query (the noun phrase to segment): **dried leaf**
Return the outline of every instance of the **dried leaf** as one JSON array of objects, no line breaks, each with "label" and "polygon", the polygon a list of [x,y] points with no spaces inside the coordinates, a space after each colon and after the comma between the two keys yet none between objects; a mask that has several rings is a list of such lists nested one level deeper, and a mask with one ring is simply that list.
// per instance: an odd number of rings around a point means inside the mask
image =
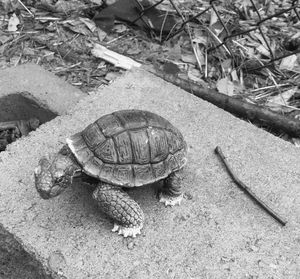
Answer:
[{"label": "dried leaf", "polygon": [[14,32],[18,30],[18,26],[20,23],[20,21],[18,17],[17,17],[15,13],[13,13],[9,20],[8,25],[8,29],[6,29],[10,32]]},{"label": "dried leaf", "polygon": [[297,148],[300,148],[300,139],[298,138],[292,138],[292,141]]},{"label": "dried leaf", "polygon": [[71,12],[72,11],[77,11],[81,10],[85,8],[85,5],[80,1],[76,0],[68,1],[62,0],[58,0],[55,4],[55,8],[57,12],[61,12],[66,14]]},{"label": "dried leaf", "polygon": [[121,34],[119,33],[123,33],[127,30],[128,30],[127,26],[123,24],[117,24],[113,27],[113,31],[116,31],[114,32]]},{"label": "dried leaf", "polygon": [[95,23],[91,20],[87,18],[83,18],[79,17],[79,20],[85,24],[91,32],[94,32],[96,29],[97,28]]},{"label": "dried leaf", "polygon": [[258,53],[261,53],[259,54],[263,55],[267,57],[270,57],[271,56],[269,51],[265,46],[261,45],[259,45],[256,49]]},{"label": "dried leaf", "polygon": [[16,0],[0,0],[0,6],[2,6],[5,12],[8,13],[14,11],[20,6],[18,1]]},{"label": "dried leaf", "polygon": [[97,28],[97,32],[100,43],[101,42],[107,37],[107,33],[101,29],[99,28]]},{"label": "dried leaf", "polygon": [[219,92],[229,96],[233,96],[234,95],[234,91],[235,87],[234,83],[231,81],[226,77],[217,81],[217,82],[216,86]]},{"label": "dried leaf", "polygon": [[191,67],[190,67],[188,71],[188,78],[195,82],[200,83],[202,82],[201,73],[198,69]]},{"label": "dried leaf", "polygon": [[187,54],[182,54],[181,57],[181,59],[183,62],[195,65],[197,64],[197,60],[194,54],[195,53],[185,53]]},{"label": "dried leaf", "polygon": [[103,0],[90,0],[91,2],[98,5],[102,5],[103,4]]},{"label": "dried leaf", "polygon": [[214,10],[212,10],[210,16],[210,26],[211,26],[218,22],[218,17]]},{"label": "dried leaf", "polygon": [[295,109],[291,107],[287,107],[289,99],[298,91],[297,87],[295,87],[286,91],[281,94],[269,98],[266,104],[268,107],[274,111],[278,111],[289,112],[294,110]]},{"label": "dried leaf", "polygon": [[291,70],[296,66],[297,66],[298,62],[297,64],[297,56],[298,55],[294,54],[293,55],[283,58],[281,62],[279,67],[282,71],[283,69],[287,70]]},{"label": "dried leaf", "polygon": [[86,24],[79,20],[71,19],[73,20],[66,20],[62,22],[64,26],[65,27],[73,31],[73,32],[88,36],[91,35],[91,31],[90,30],[87,26]]},{"label": "dried leaf", "polygon": [[221,65],[223,69],[226,74],[230,73],[232,70],[232,61],[231,59],[228,59],[224,60],[221,64]]},{"label": "dried leaf", "polygon": [[0,44],[2,45],[9,41],[11,39],[10,36],[2,35],[0,35]]}]

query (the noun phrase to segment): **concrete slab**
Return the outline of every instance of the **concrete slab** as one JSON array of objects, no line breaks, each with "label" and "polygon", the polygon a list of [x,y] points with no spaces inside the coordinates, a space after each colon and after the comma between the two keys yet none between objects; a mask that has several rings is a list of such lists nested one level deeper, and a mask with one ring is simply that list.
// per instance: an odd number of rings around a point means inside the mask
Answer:
[{"label": "concrete slab", "polygon": [[[43,125],[29,136],[12,144],[7,151],[0,154],[0,222],[5,229],[14,235],[27,251],[42,263],[54,278],[182,278],[244,278],[287,278],[294,279],[300,277],[300,151],[290,144],[235,117],[143,71],[135,70],[118,79],[110,86],[80,101],[67,115],[61,116]],[[103,114],[126,108],[146,109],[157,113],[168,119],[182,131],[190,147],[184,183],[186,197],[180,207],[166,208],[156,200],[153,186],[134,189],[129,192],[140,204],[146,217],[143,234],[135,239],[125,239],[111,232],[112,222],[101,213],[91,197],[92,190],[84,185],[75,184],[59,197],[47,201],[40,199],[34,188],[33,171],[39,158],[47,152],[57,151],[68,135],[80,130]],[[231,180],[213,151],[216,145],[220,145],[239,177],[275,210],[288,219],[287,227],[282,227],[260,209],[239,190]]]},{"label": "concrete slab", "polygon": [[38,65],[29,63],[15,67],[0,70],[0,97],[1,97],[20,92],[26,97],[32,99],[46,108],[59,115],[63,114],[83,97],[87,96],[78,89],[65,82],[60,78],[38,66]]}]

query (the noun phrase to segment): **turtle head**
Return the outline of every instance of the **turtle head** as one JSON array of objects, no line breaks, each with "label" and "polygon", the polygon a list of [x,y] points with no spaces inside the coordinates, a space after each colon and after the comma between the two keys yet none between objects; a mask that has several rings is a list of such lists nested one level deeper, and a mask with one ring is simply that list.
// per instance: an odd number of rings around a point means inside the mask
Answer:
[{"label": "turtle head", "polygon": [[40,159],[38,167],[34,170],[35,184],[36,188],[38,192],[43,199],[48,199],[56,196],[63,192],[72,182],[72,180],[75,170],[74,164],[70,158],[66,156],[59,154],[50,156],[46,156]]}]

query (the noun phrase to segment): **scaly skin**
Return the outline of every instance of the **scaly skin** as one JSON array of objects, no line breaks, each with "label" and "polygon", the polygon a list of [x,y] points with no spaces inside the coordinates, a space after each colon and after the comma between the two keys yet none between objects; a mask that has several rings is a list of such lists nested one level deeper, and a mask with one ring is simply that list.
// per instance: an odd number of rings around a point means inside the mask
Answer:
[{"label": "scaly skin", "polygon": [[64,191],[67,187],[71,185],[73,176],[76,171],[80,170],[80,168],[69,156],[59,153],[54,155],[49,156],[45,156],[40,159],[38,167],[34,170],[36,188],[42,198],[47,199],[54,197],[58,195]]},{"label": "scaly skin", "polygon": [[124,237],[130,236],[134,237],[142,232],[139,231],[143,228],[144,215],[140,207],[134,200],[130,198],[128,194],[122,190],[119,186],[110,185],[105,183],[100,182],[97,187],[93,194],[93,198],[97,201],[102,210],[115,221],[115,225],[112,231],[118,231],[118,233],[124,235]]},{"label": "scaly skin", "polygon": [[181,205],[180,204],[183,198],[183,195],[181,189],[181,185],[183,178],[184,174],[183,173],[183,169],[181,169],[171,174],[165,179],[164,184],[164,185],[159,196],[159,201],[163,203],[167,206],[169,206],[167,205],[173,206],[177,204]]}]

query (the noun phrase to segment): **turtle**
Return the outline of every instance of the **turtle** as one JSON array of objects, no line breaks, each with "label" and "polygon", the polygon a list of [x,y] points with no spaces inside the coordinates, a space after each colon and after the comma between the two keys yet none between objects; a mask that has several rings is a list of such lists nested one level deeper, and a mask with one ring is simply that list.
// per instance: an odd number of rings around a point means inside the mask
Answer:
[{"label": "turtle", "polygon": [[117,232],[125,237],[134,237],[142,231],[144,220],[144,215],[139,205],[126,193],[126,188],[138,187],[154,183],[163,180],[163,185],[159,191],[159,201],[168,206],[179,204],[183,198],[181,186],[184,175],[183,170],[187,162],[187,144],[181,132],[166,119],[152,112],[141,110],[132,109],[117,111],[104,115],[81,131],[66,139],[66,144],[56,153],[44,156],[40,160],[34,172],[36,188],[41,198],[48,199],[56,196],[63,192],[72,182],[73,177],[80,172],[98,180],[92,196],[97,202],[103,212],[113,219],[114,223],[113,232]]}]

